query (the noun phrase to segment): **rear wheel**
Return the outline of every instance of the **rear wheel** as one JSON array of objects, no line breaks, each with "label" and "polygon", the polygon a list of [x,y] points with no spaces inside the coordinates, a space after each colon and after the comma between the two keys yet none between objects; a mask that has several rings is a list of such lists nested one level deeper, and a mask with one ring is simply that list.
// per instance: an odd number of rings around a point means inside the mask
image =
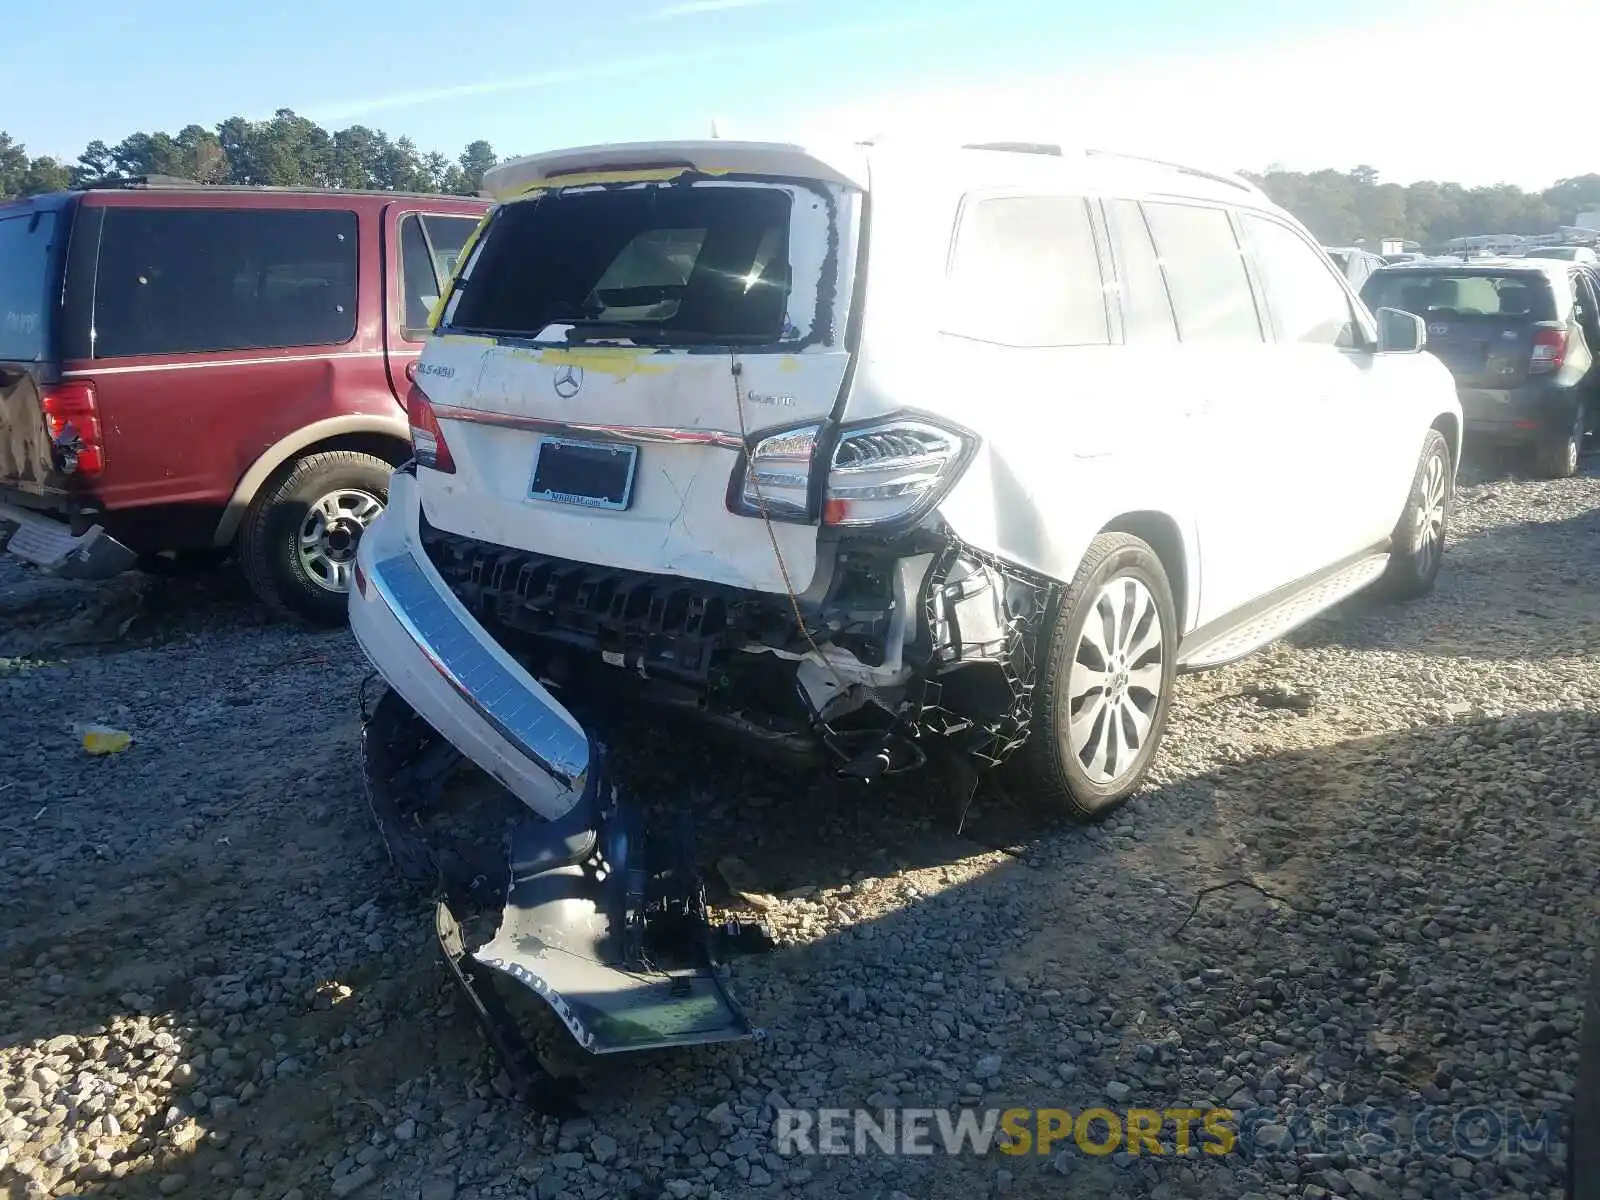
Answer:
[{"label": "rear wheel", "polygon": [[1048,642],[1036,691],[1033,728],[1022,752],[1022,763],[1040,803],[1078,821],[1099,821],[1117,808],[1141,785],[1164,729],[1175,677],[1178,628],[1170,586],[1159,559],[1147,544],[1131,535],[1112,533],[1096,537],[1063,597]]},{"label": "rear wheel", "polygon": [[1442,565],[1455,486],[1452,454],[1443,434],[1431,429],[1426,439],[1404,510],[1391,537],[1390,559],[1382,580],[1382,589],[1395,599],[1415,599],[1432,592]]},{"label": "rear wheel", "polygon": [[1552,435],[1536,449],[1536,463],[1539,475],[1546,478],[1569,478],[1577,473],[1587,422],[1585,406],[1579,403],[1570,426],[1565,432]]},{"label": "rear wheel", "polygon": [[392,466],[373,455],[350,451],[332,451],[306,456],[268,485],[252,504],[241,531],[241,553],[250,585],[260,599],[275,611],[322,626],[337,626],[346,620],[348,595],[353,577],[356,550],[362,531],[385,509]]}]

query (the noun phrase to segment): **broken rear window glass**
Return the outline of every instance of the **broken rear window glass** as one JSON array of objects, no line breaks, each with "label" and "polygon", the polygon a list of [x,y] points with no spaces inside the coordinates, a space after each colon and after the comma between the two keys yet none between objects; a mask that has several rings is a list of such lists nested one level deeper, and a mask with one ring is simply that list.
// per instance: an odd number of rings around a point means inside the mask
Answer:
[{"label": "broken rear window glass", "polygon": [[790,255],[791,229],[796,200],[792,189],[777,186],[700,184],[683,186],[559,192],[505,206],[490,225],[481,254],[459,286],[446,325],[461,331],[544,340],[602,338],[663,344],[774,343],[802,337],[813,313],[791,316],[791,301],[797,294]]}]

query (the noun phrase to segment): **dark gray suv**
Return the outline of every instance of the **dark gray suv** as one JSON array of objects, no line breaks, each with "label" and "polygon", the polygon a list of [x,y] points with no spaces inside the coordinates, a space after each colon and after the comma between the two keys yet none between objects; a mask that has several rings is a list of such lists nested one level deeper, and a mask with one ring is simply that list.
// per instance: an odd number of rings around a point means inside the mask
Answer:
[{"label": "dark gray suv", "polygon": [[1500,443],[1534,450],[1539,472],[1549,478],[1574,475],[1585,440],[1600,418],[1600,277],[1592,265],[1548,259],[1523,258],[1412,262],[1385,266],[1372,274],[1360,290],[1369,308],[1391,307],[1414,314],[1427,322],[1427,347],[1453,372],[1464,415],[1467,444]]}]

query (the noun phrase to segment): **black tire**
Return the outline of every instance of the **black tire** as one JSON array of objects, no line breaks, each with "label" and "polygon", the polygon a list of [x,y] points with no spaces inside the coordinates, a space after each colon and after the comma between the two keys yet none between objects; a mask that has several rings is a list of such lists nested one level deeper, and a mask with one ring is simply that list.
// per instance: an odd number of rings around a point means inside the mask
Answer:
[{"label": "black tire", "polygon": [[1535,449],[1535,471],[1541,478],[1554,479],[1568,478],[1576,475],[1582,450],[1587,421],[1585,406],[1579,402],[1570,427],[1563,433],[1553,433]]},{"label": "black tire", "polygon": [[324,561],[330,569],[320,576],[300,552],[301,530],[313,516],[313,506],[326,497],[363,494],[386,506],[392,466],[376,456],[352,451],[332,451],[309,455],[291,464],[270,481],[252,502],[240,532],[240,551],[248,582],[260,600],[276,613],[328,628],[343,624],[347,620],[348,586],[336,588],[338,564],[352,560],[360,528],[353,519],[336,521],[337,549]]},{"label": "black tire", "polygon": [[[1402,514],[1391,536],[1391,555],[1380,585],[1384,594],[1394,600],[1410,600],[1425,596],[1433,590],[1443,561],[1448,536],[1449,518],[1454,507],[1455,485],[1454,461],[1447,441],[1438,430],[1430,430],[1425,440]],[[1425,507],[1431,508],[1429,484],[1435,480],[1442,489],[1442,505],[1437,514],[1437,523],[1421,520]],[[1431,549],[1425,553],[1424,530],[1432,533]]]},{"label": "black tire", "polygon": [[1597,956],[1590,973],[1585,1011],[1579,1034],[1579,1061],[1571,1124],[1567,1143],[1569,1163],[1569,1200],[1600,1200],[1600,955]]},{"label": "black tire", "polygon": [[[1145,542],[1128,534],[1110,533],[1096,536],[1061,600],[1047,635],[1034,696],[1033,726],[1018,758],[1039,805],[1080,822],[1098,822],[1114,811],[1141,785],[1164,731],[1176,672],[1178,628],[1170,584],[1158,556]],[[1108,781],[1094,778],[1072,746],[1068,728],[1073,709],[1071,670],[1078,657],[1086,625],[1092,616],[1105,617],[1098,604],[1106,586],[1120,580],[1136,581],[1150,598],[1159,628],[1159,693],[1150,698],[1148,690],[1123,686],[1129,701],[1148,713],[1149,724],[1140,740],[1127,736],[1132,722],[1113,720],[1103,713],[1090,727],[1089,749],[1097,745],[1093,732],[1110,739],[1121,752],[1134,751],[1126,766]],[[1131,621],[1130,638],[1136,645],[1146,620]],[[1136,661],[1121,668],[1151,663],[1148,651]],[[1130,610],[1125,607],[1113,620],[1120,625]],[[1100,655],[1092,646],[1085,648],[1091,659]],[[1105,641],[1123,641],[1114,635]]]}]

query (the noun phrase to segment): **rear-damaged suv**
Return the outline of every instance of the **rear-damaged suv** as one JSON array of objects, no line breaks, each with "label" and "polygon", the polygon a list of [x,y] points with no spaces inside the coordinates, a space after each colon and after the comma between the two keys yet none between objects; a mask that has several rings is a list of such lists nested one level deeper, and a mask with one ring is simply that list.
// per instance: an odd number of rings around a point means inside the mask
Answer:
[{"label": "rear-damaged suv", "polygon": [[0,549],[69,578],[103,578],[137,563],[164,568],[176,557],[215,558],[236,547],[252,586],[265,603],[314,621],[343,623],[356,541],[386,500],[389,472],[411,452],[401,401],[439,291],[488,204],[470,198],[157,184],[68,193],[0,204]]},{"label": "rear-damaged suv", "polygon": [[[648,701],[679,707],[766,746],[818,751],[843,774],[866,779],[930,764],[965,800],[977,767],[1003,765],[1026,773],[1029,801],[1085,820],[1104,817],[1138,787],[1158,746],[1177,672],[1233,661],[1371,583],[1403,597],[1428,592],[1441,564],[1461,428],[1450,374],[1421,349],[1422,323],[1397,311],[1368,312],[1307,231],[1244,179],[1106,153],[1006,144],[965,147],[851,146],[832,154],[770,143],[709,142],[558,151],[498,167],[484,183],[499,203],[447,292],[408,400],[415,454],[359,548],[350,627],[389,686],[366,728],[367,779],[392,852],[408,872],[433,878],[415,839],[424,750],[444,737],[542,819],[516,824],[497,934],[475,958],[538,989],[591,1050],[723,1036],[742,1028],[704,964],[673,974],[701,906],[685,851],[648,849],[607,773],[605,705]],[[465,943],[440,916],[455,962]]]},{"label": "rear-damaged suv", "polygon": [[1447,365],[1457,382],[1469,444],[1480,442],[1533,451],[1539,473],[1556,479],[1576,473],[1585,438],[1595,430],[1600,419],[1600,274],[1590,264],[1532,258],[1480,259],[1458,262],[1425,261],[1387,266],[1372,274],[1360,291],[1370,308],[1390,307],[1416,315],[1427,323],[1428,349]]}]

